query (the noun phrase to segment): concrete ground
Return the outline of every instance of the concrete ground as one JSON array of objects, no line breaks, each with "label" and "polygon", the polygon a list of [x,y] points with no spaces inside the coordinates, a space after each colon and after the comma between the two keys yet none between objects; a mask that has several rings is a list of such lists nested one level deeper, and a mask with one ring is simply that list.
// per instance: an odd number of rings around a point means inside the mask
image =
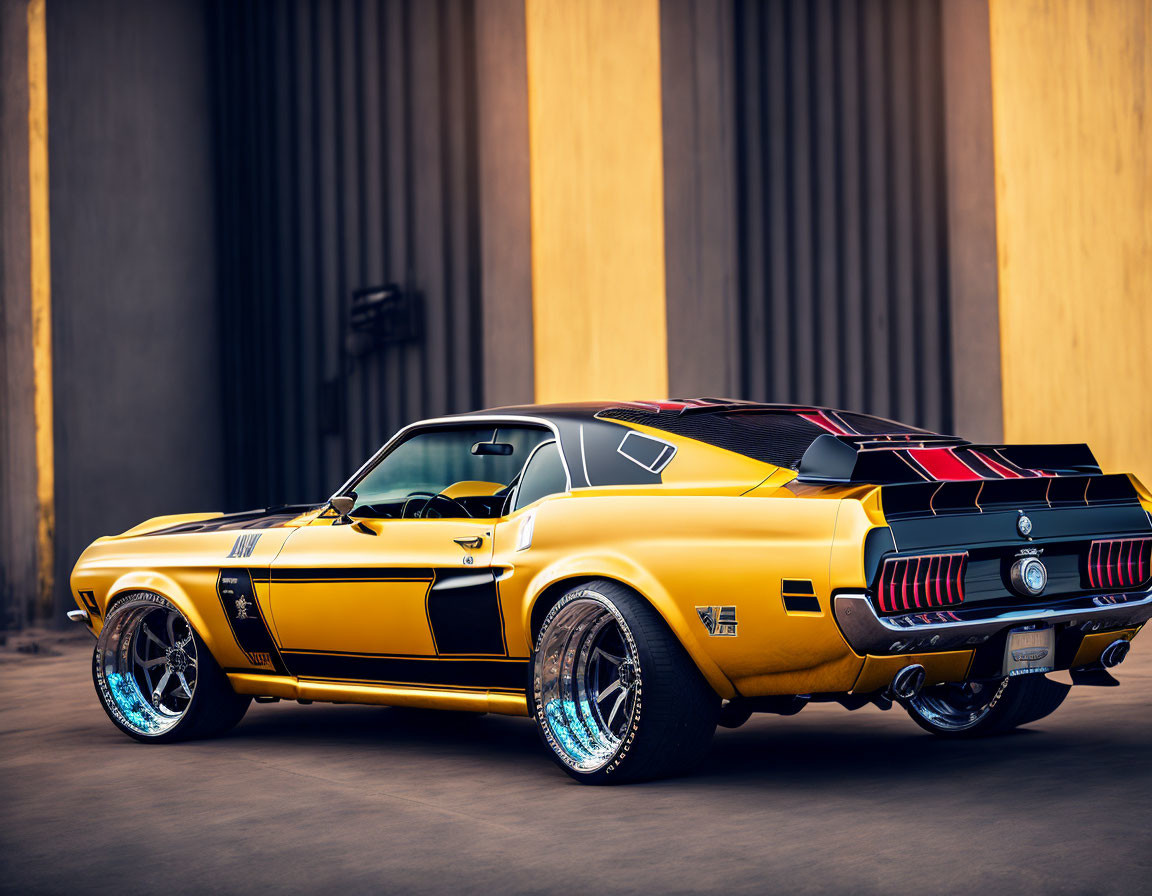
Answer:
[{"label": "concrete ground", "polygon": [[1138,642],[1132,658],[1118,670],[1122,688],[1076,688],[1057,715],[1011,736],[969,743],[943,742],[923,733],[900,711],[811,706],[795,717],[758,716],[738,731],[719,731],[708,765],[693,777],[627,787],[591,788],[574,784],[546,758],[529,720],[349,706],[256,705],[232,735],[215,741],[169,746],[137,745],[115,730],[99,706],[89,678],[90,642],[58,644],[57,655],[0,653],[0,891],[5,892],[463,892],[646,892],[1083,894],[1152,892],[1152,644]]}]

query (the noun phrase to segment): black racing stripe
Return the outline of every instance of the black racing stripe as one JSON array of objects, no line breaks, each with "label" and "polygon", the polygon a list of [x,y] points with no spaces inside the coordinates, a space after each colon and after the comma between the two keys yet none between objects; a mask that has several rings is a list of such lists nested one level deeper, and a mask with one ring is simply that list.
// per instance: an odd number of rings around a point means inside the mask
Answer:
[{"label": "black racing stripe", "polygon": [[818,598],[813,595],[792,595],[786,594],[782,596],[786,612],[820,612],[821,608]]},{"label": "black racing stripe", "polygon": [[358,656],[292,651],[284,651],[282,655],[290,671],[301,678],[321,678],[348,681],[511,689],[521,691],[526,689],[530,663],[528,659],[509,660],[413,658],[377,656]]},{"label": "black racing stripe", "polygon": [[322,506],[318,504],[304,504],[300,505],[281,505],[270,508],[223,515],[202,520],[178,524],[142,534],[145,536],[182,534],[249,529],[263,529],[280,527],[306,513],[312,512]]},{"label": "black racing stripe", "polygon": [[352,568],[272,568],[270,572],[271,581],[276,582],[358,581],[431,581],[433,577],[433,568],[401,567],[354,567]]},{"label": "black racing stripe", "polygon": [[[983,479],[1004,479],[1005,477],[985,463],[977,453],[969,449],[965,449],[963,452],[962,462],[969,467]],[[1007,469],[1009,464],[1001,464]],[[958,455],[962,452],[957,451]]]},{"label": "black racing stripe", "polygon": [[427,614],[437,653],[441,655],[505,655],[504,627],[494,570],[487,569],[476,572],[440,569],[426,599]]},{"label": "black racing stripe", "polygon": [[255,666],[271,666],[276,673],[283,674],[286,669],[255,594],[252,577],[249,570],[240,568],[222,568],[218,574],[217,590],[222,608],[238,645]]}]

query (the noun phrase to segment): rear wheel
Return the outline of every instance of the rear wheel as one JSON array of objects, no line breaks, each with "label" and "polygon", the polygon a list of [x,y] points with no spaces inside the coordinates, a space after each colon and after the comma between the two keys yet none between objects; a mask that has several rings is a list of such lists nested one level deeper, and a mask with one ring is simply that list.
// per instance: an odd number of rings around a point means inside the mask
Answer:
[{"label": "rear wheel", "polygon": [[593,784],[627,782],[670,775],[688,770],[705,755],[716,726],[720,700],[654,609],[630,590],[615,582],[597,581],[567,593],[549,612],[540,627],[536,644],[530,699],[538,730],[559,765],[576,780]]},{"label": "rear wheel", "polygon": [[140,591],[120,598],[109,611],[93,656],[93,680],[102,705],[114,724],[127,735],[143,742],[167,742],[217,735],[233,727],[244,715],[252,698],[236,694],[204,643],[177,608],[162,596]]},{"label": "rear wheel", "polygon": [[974,737],[1000,733],[1047,716],[1059,707],[1067,693],[1068,686],[1050,681],[1043,675],[1037,674],[998,680],[944,684],[925,689],[904,703],[911,718],[925,730],[943,737]]}]

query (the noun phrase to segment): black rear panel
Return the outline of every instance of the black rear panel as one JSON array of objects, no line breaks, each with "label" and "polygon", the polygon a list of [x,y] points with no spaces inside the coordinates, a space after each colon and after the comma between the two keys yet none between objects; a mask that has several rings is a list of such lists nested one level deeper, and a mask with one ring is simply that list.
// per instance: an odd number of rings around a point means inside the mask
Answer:
[{"label": "black rear panel", "polygon": [[[1152,538],[1152,524],[1128,476],[1109,475],[970,482],[920,483],[881,487],[881,502],[896,550],[887,557],[911,557],[964,551],[968,555],[963,580],[964,606],[990,601],[1030,607],[1087,592],[1107,591],[1107,583],[1089,576],[1088,563],[1095,540]],[[1011,566],[1028,555],[1041,559],[1047,571],[1047,584],[1040,595],[1026,595],[1012,588]],[[1126,555],[1141,564],[1145,555],[1129,549]],[[871,585],[875,595],[881,564],[877,563]],[[1030,529],[1023,535],[1019,524],[1022,516],[1027,516]]]}]

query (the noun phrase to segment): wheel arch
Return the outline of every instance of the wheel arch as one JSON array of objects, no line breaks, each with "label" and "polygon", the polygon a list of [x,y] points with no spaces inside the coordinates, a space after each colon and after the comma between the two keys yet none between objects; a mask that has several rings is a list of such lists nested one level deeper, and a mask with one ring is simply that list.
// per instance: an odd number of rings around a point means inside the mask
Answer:
[{"label": "wheel arch", "polygon": [[626,587],[651,606],[660,616],[710,685],[722,698],[736,697],[736,689],[714,661],[691,634],[689,627],[690,622],[670,595],[656,579],[637,566],[634,570],[613,569],[608,572],[602,570],[611,568],[606,564],[598,569],[594,566],[586,567],[581,571],[570,569],[547,576],[547,569],[537,577],[538,585],[531,590],[532,595],[526,603],[524,615],[525,629],[534,648],[539,627],[550,609],[567,593],[574,588],[598,580],[609,580]]},{"label": "wheel arch", "polygon": [[108,590],[103,609],[103,619],[106,620],[109,610],[118,599],[135,592],[147,592],[158,595],[173,604],[215,657],[219,657],[220,645],[216,642],[211,625],[182,586],[170,576],[153,571],[134,570],[121,575]]}]

